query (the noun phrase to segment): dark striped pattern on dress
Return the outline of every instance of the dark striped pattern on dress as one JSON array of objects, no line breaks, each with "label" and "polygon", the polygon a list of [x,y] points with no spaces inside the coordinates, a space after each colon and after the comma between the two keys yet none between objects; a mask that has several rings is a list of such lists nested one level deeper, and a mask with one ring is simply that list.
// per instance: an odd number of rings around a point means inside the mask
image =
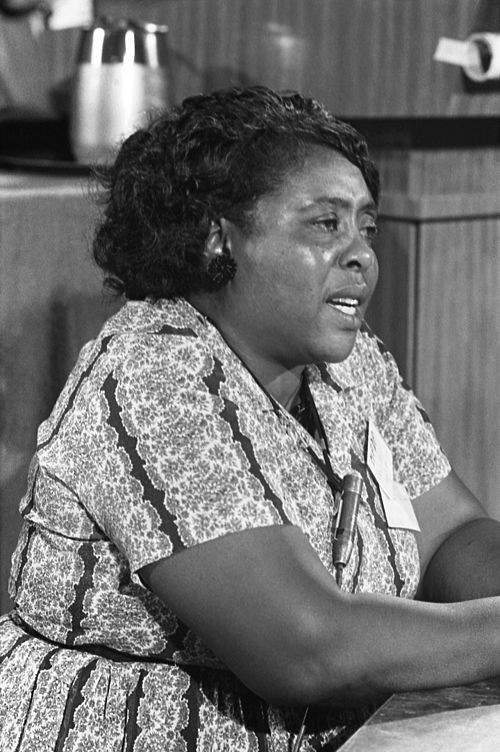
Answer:
[{"label": "dark striped pattern on dress", "polygon": [[126,706],[125,732],[124,737],[124,743],[122,748],[123,752],[133,752],[135,747],[135,741],[140,731],[140,726],[138,722],[138,713],[140,702],[144,694],[143,682],[147,675],[147,669],[141,669],[137,683],[132,693],[127,697]]},{"label": "dark striped pattern on dress", "polygon": [[356,469],[360,472],[364,482],[367,494],[367,500],[373,515],[374,523],[377,530],[383,535],[387,548],[387,557],[393,574],[393,578],[396,591],[396,596],[400,596],[403,588],[405,584],[405,580],[401,578],[396,561],[396,551],[385,518],[378,512],[375,501],[375,494],[369,477],[369,469],[360,463]]},{"label": "dark striped pattern on dress", "polygon": [[252,443],[248,437],[243,434],[239,425],[238,416],[238,406],[233,402],[220,394],[220,386],[226,379],[223,369],[222,363],[214,356],[214,367],[211,373],[203,379],[210,393],[222,399],[224,406],[220,414],[230,427],[235,441],[238,442],[247,459],[249,465],[249,469],[253,476],[258,480],[264,491],[264,497],[272,503],[280,518],[284,524],[292,524],[284,510],[282,501],[272,490],[263,474],[255,455]]},{"label": "dark striped pattern on dress", "polygon": [[83,690],[97,664],[97,657],[79,670],[72,683],[67,696],[65,710],[54,749],[54,752],[64,752],[65,748],[65,743],[71,730],[75,724],[75,715],[78,708],[84,701],[84,697]]},{"label": "dark striped pattern on dress", "polygon": [[102,388],[109,407],[109,415],[107,421],[116,433],[119,446],[126,452],[131,464],[131,475],[141,484],[144,499],[149,501],[161,519],[161,530],[167,534],[172,543],[174,553],[184,549],[185,545],[179,535],[174,515],[167,509],[164,503],[164,493],[155,488],[145,469],[143,460],[137,450],[137,439],[129,435],[121,418],[121,408],[117,400],[116,394],[118,382],[111,373],[106,379]]},{"label": "dark striped pattern on dress", "polygon": [[319,373],[324,384],[329,387],[333,389],[335,392],[339,393],[343,390],[332,377],[328,370],[326,363],[317,363],[316,366]]},{"label": "dark striped pattern on dress", "polygon": [[57,435],[66,416],[71,410],[77,395],[82,385],[91,374],[98,361],[107,350],[113,335],[102,338],[101,345],[95,357],[90,363],[80,376],[76,385],[69,397],[67,404],[48,439],[38,445],[37,450],[39,451],[48,445]]},{"label": "dark striped pattern on dress", "polygon": [[93,546],[85,543],[78,548],[78,554],[82,561],[84,566],[83,573],[78,582],[75,589],[75,597],[68,609],[71,619],[71,628],[66,641],[68,645],[74,645],[79,637],[85,635],[85,630],[82,626],[83,619],[85,618],[85,612],[83,606],[86,593],[92,590],[93,584],[93,576],[95,568],[98,564],[98,560],[94,553]]}]

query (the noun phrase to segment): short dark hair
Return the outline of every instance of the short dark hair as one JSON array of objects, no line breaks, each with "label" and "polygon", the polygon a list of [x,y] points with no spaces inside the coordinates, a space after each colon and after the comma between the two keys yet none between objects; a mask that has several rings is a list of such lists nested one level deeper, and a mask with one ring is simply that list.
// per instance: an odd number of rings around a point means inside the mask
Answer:
[{"label": "short dark hair", "polygon": [[314,144],[334,149],[359,168],[376,203],[379,195],[379,173],[369,158],[365,140],[355,129],[334,117],[318,102],[294,92],[277,92],[261,85],[245,88],[232,88],[186,98],[181,105],[152,117],[148,125],[129,136],[123,143],[113,164],[100,169],[97,176],[103,189],[104,216],[96,229],[93,246],[94,259],[105,272],[107,286],[131,299],[171,298],[211,289],[203,258],[205,243],[212,222],[226,216],[248,232],[252,226],[252,211],[258,199],[279,189],[287,175],[297,169]]}]

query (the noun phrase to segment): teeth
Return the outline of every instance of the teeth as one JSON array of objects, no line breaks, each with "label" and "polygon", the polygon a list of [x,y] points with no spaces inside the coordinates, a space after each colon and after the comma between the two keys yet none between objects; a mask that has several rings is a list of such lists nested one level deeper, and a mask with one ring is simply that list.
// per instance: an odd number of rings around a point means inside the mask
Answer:
[{"label": "teeth", "polygon": [[359,300],[358,299],[350,298],[339,298],[337,299],[333,299],[332,302],[336,305],[342,305],[355,306],[355,307],[359,304]]},{"label": "teeth", "polygon": [[359,304],[359,300],[352,298],[339,298],[335,299],[330,299],[328,303],[344,314],[353,316],[356,312],[357,307]]},{"label": "teeth", "polygon": [[333,304],[334,307],[338,310],[345,314],[351,315],[353,316],[354,315],[356,311],[354,307],[343,305],[337,304]]}]

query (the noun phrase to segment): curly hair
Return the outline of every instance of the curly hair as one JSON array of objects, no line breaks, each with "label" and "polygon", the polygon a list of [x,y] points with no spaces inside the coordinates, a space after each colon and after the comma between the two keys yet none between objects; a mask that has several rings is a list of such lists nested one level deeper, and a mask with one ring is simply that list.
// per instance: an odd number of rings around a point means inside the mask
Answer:
[{"label": "curly hair", "polygon": [[379,193],[379,173],[369,158],[365,140],[355,129],[335,118],[318,102],[294,92],[277,92],[262,86],[226,89],[188,98],[179,106],[151,117],[149,124],[123,141],[113,164],[101,168],[96,177],[103,188],[104,213],[94,235],[93,256],[106,275],[105,282],[108,287],[130,299],[172,298],[214,288],[206,272],[203,254],[211,223],[225,217],[236,223],[246,232],[251,233],[255,205],[258,199],[279,190],[286,176],[299,168],[313,145],[319,145],[336,150],[360,169],[375,202]]}]

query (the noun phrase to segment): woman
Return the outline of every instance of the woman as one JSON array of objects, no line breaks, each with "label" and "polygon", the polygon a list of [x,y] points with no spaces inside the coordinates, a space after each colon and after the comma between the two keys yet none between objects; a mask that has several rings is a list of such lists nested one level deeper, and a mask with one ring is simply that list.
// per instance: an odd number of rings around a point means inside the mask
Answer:
[{"label": "woman", "polygon": [[[3,620],[0,632],[0,736],[3,750],[276,750],[303,749],[336,749],[366,716],[366,706],[393,691],[472,682],[500,671],[499,598],[450,603],[498,593],[499,529],[452,472],[418,400],[403,386],[394,361],[363,322],[378,275],[372,241],[376,231],[378,177],[361,136],[309,99],[256,87],[193,97],[128,138],[104,177],[107,189],[104,216],[95,238],[94,253],[110,284],[129,300],[83,351],[49,419],[41,426],[27,493],[20,507],[25,523],[13,561],[11,589],[17,608]],[[343,477],[355,474],[363,480],[352,553],[337,562],[343,586],[336,584],[332,547]],[[408,494],[422,531],[413,533]],[[441,604],[412,601],[419,587],[423,596]]]}]

